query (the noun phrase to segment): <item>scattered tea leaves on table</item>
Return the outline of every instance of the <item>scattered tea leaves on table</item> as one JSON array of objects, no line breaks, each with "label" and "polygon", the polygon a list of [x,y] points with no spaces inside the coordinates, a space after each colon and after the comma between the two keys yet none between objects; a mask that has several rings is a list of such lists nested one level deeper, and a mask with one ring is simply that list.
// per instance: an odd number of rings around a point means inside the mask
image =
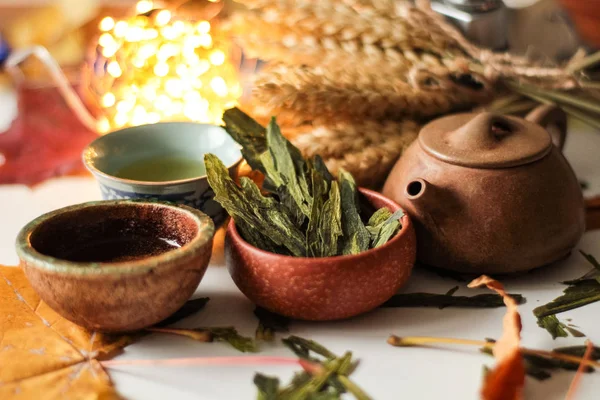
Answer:
[{"label": "scattered tea leaves on table", "polygon": [[339,178],[341,195],[342,221],[342,226],[343,236],[341,240],[341,254],[357,254],[369,249],[370,235],[363,222],[360,216],[360,207],[356,185],[355,181],[351,174],[342,169],[338,173]]},{"label": "scattered tea leaves on table", "polygon": [[242,352],[257,352],[258,348],[255,341],[251,338],[245,337],[240,335],[234,327],[220,327],[198,328],[189,329],[150,327],[152,328],[147,328],[147,331],[159,333],[164,333],[184,336],[200,342],[207,342],[220,341],[228,343],[233,347]]},{"label": "scattered tea leaves on table", "polygon": [[587,279],[595,278],[597,280],[599,279],[600,271],[600,264],[595,258],[595,257],[590,254],[583,252],[585,251],[579,250],[580,254],[593,266],[593,269],[589,271],[581,277],[573,280],[565,281],[563,283],[568,285],[572,285]]},{"label": "scattered tea leaves on table", "polygon": [[262,249],[280,254],[296,256],[325,257],[347,254],[357,254],[368,249],[381,246],[397,233],[401,226],[400,219],[404,212],[398,211],[393,214],[388,209],[380,210],[374,214],[368,227],[364,225],[358,198],[358,191],[352,175],[341,170],[339,181],[335,180],[319,155],[305,161],[300,151],[283,136],[274,117],[265,129],[236,107],[224,113],[225,128],[243,148],[242,153],[249,165],[265,175],[263,189],[268,192],[268,196],[263,196],[258,187],[245,177],[240,179],[240,189],[230,177],[226,167],[214,155],[206,154],[205,159],[208,181],[215,193],[215,200],[220,203],[234,220],[241,235],[251,244]]},{"label": "scattered tea leaves on table", "polygon": [[563,295],[542,306],[537,307],[533,311],[534,315],[539,318],[563,312],[581,307],[585,305],[600,301],[600,283],[595,279],[584,279],[586,280],[579,281],[571,285],[564,290]]},{"label": "scattered tea leaves on table", "polygon": [[[471,296],[455,296],[451,294],[410,293],[404,294],[397,294],[384,303],[381,307],[436,307],[440,308],[451,307],[478,308],[496,308],[504,306],[504,302],[501,296],[496,294],[483,294]],[[509,294],[518,304],[522,304],[527,301],[521,294]]]},{"label": "scattered tea leaves on table", "polygon": [[555,315],[549,315],[544,317],[538,318],[537,323],[539,327],[546,329],[551,335],[554,340],[558,337],[568,337],[568,333],[565,328],[567,327],[561,322],[558,319]]},{"label": "scattered tea leaves on table", "polygon": [[281,341],[287,346],[301,359],[299,363],[302,367],[303,371],[295,374],[290,383],[284,387],[280,387],[279,380],[273,377],[269,377],[259,374],[255,375],[254,382],[258,390],[258,399],[272,400],[299,400],[303,399],[318,400],[326,400],[341,399],[342,394],[348,393],[358,400],[370,400],[371,398],[355,383],[349,377],[354,371],[358,362],[352,359],[352,353],[347,352],[341,357],[337,356],[323,346],[313,341],[295,336],[291,336]]},{"label": "scattered tea leaves on table", "polygon": [[255,338],[258,340],[269,341],[273,340],[276,332],[287,332],[290,319],[286,317],[269,311],[261,307],[257,306],[254,311],[255,316],[259,319],[259,323],[255,333]]},{"label": "scattered tea leaves on table", "polygon": [[206,297],[204,298],[199,298],[190,300],[185,303],[182,307],[169,317],[153,326],[157,327],[162,327],[166,326],[171,325],[195,313],[204,308],[204,307],[208,302],[210,298]]}]

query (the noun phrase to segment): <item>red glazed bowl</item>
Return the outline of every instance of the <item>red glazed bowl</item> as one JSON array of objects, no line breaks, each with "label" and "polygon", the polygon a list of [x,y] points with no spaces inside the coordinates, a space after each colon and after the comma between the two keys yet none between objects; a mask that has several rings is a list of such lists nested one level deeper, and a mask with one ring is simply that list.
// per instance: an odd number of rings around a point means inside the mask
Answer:
[{"label": "red glazed bowl", "polygon": [[[392,297],[408,279],[416,258],[416,240],[413,224],[406,214],[401,220],[402,228],[389,242],[378,248],[369,250],[359,254],[321,258],[296,257],[280,255],[262,250],[246,242],[239,234],[232,219],[228,226],[225,247],[225,253],[228,270],[239,289],[254,303],[272,312],[296,319],[319,321],[343,319],[358,315],[374,309]],[[401,208],[398,204],[375,192],[360,188],[363,200],[376,209],[386,206],[393,212]]]}]

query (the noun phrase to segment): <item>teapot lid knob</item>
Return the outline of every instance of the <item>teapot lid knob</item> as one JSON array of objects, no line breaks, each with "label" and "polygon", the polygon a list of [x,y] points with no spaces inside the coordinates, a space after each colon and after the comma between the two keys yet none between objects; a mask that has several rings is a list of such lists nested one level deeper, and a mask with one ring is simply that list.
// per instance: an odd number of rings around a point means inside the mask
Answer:
[{"label": "teapot lid knob", "polygon": [[418,139],[421,147],[429,154],[448,163],[477,168],[501,168],[517,166],[536,161],[549,153],[552,147],[551,135],[542,127],[536,124],[517,117],[501,115],[487,112],[452,115],[435,120],[425,126],[421,131]]}]

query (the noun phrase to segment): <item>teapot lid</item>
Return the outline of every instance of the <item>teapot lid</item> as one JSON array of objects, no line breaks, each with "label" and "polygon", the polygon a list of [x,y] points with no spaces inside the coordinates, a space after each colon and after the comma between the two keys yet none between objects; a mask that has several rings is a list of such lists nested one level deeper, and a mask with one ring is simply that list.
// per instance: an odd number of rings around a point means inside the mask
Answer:
[{"label": "teapot lid", "polygon": [[542,158],[549,153],[553,145],[550,134],[541,126],[517,117],[501,115],[485,112],[452,115],[435,120],[423,127],[418,138],[421,148],[431,155],[443,161],[457,165],[478,168],[501,168],[518,166],[532,162]]}]

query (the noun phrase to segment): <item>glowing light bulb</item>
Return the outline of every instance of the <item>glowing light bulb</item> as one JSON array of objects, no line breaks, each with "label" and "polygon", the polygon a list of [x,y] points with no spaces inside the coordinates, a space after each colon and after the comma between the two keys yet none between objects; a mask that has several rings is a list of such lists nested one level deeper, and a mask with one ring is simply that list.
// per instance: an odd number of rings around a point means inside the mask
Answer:
[{"label": "glowing light bulb", "polygon": [[125,40],[129,42],[136,42],[140,41],[144,39],[144,34],[145,32],[143,28],[135,26],[128,28],[127,32],[125,35]]},{"label": "glowing light bulb", "polygon": [[215,50],[210,54],[209,58],[210,62],[214,65],[221,65],[224,63],[225,59],[225,54],[220,50]]},{"label": "glowing light bulb", "polygon": [[132,117],[131,122],[134,125],[141,125],[145,123],[146,121],[146,111],[144,107],[140,105],[138,105],[134,108]]},{"label": "glowing light bulb", "polygon": [[197,29],[199,33],[205,34],[209,32],[211,27],[210,23],[207,21],[200,21],[197,25]]},{"label": "glowing light bulb", "polygon": [[201,34],[199,38],[199,42],[202,47],[209,48],[212,46],[212,37],[208,34]]},{"label": "glowing light bulb", "polygon": [[153,70],[155,75],[161,77],[162,77],[166,76],[169,72],[169,68],[168,64],[164,63],[158,63],[154,66]]},{"label": "glowing light bulb", "polygon": [[221,77],[215,77],[211,80],[210,85],[212,89],[218,96],[223,97],[227,96],[228,92],[227,85],[223,78]]},{"label": "glowing light bulb", "polygon": [[120,38],[124,37],[127,33],[129,27],[126,21],[119,21],[115,24],[113,32],[116,37]]},{"label": "glowing light bulb", "polygon": [[196,91],[188,91],[188,92],[184,94],[183,99],[186,104],[193,103],[197,103],[201,101],[202,99],[201,95]]},{"label": "glowing light bulb", "polygon": [[110,93],[106,93],[102,98],[102,106],[106,108],[107,107],[112,107],[115,103],[116,99],[114,95],[115,94],[108,92]]},{"label": "glowing light bulb", "polygon": [[134,108],[135,103],[132,101],[125,100],[121,100],[116,104],[116,108],[118,113],[126,114]]},{"label": "glowing light bulb", "polygon": [[158,38],[159,34],[157,30],[153,28],[149,28],[151,29],[146,29],[144,32],[144,40],[152,40]]},{"label": "glowing light bulb", "polygon": [[121,127],[128,123],[128,118],[126,114],[122,113],[117,113],[114,118],[113,120],[115,125],[118,127]]},{"label": "glowing light bulb", "polygon": [[145,59],[139,57],[132,60],[132,62],[133,66],[137,68],[143,68],[145,65]]},{"label": "glowing light bulb", "polygon": [[102,55],[107,58],[109,58],[115,55],[119,48],[118,45],[114,44],[116,45],[105,47],[102,50]]},{"label": "glowing light bulb", "polygon": [[142,88],[141,93],[144,98],[150,101],[151,101],[155,100],[157,96],[156,91],[154,87],[149,85],[147,85]]},{"label": "glowing light bulb", "polygon": [[146,116],[146,120],[147,122],[152,124],[160,122],[161,118],[160,114],[156,112],[148,112]]},{"label": "glowing light bulb", "polygon": [[178,64],[176,68],[176,72],[180,77],[184,77],[188,75],[189,74],[188,67],[184,64]]},{"label": "glowing light bulb", "polygon": [[179,35],[183,34],[185,31],[185,23],[182,21],[175,21],[172,26],[175,31]]},{"label": "glowing light bulb", "polygon": [[99,24],[99,29],[104,32],[109,31],[115,26],[115,22],[113,18],[109,17],[106,17],[102,19]]},{"label": "glowing light bulb", "polygon": [[155,21],[157,25],[161,26],[165,25],[169,22],[171,18],[171,14],[169,10],[161,10],[156,16]]},{"label": "glowing light bulb", "polygon": [[203,74],[209,70],[210,68],[210,64],[208,61],[204,60],[200,60],[198,64],[193,66],[192,69],[193,75],[198,76]]},{"label": "glowing light bulb", "polygon": [[155,44],[151,43],[146,43],[140,47],[137,53],[137,56],[143,59],[146,59],[150,57],[155,54],[157,47]]},{"label": "glowing light bulb", "polygon": [[169,108],[171,104],[171,100],[167,95],[161,94],[159,95],[158,95],[154,104],[155,104],[155,108],[159,110],[165,110]]},{"label": "glowing light bulb", "polygon": [[183,91],[184,87],[183,88],[183,83],[180,79],[170,78],[172,79],[168,79],[165,83],[165,89],[168,95],[172,97],[178,98],[182,96]]},{"label": "glowing light bulb", "polygon": [[140,14],[144,14],[152,10],[153,8],[153,2],[148,0],[142,0],[137,3],[136,7],[136,11]]},{"label": "glowing light bulb", "polygon": [[104,33],[99,37],[98,41],[99,45],[103,47],[109,47],[116,46],[116,43],[113,37],[110,33]]},{"label": "glowing light bulb", "polygon": [[101,133],[107,133],[110,129],[111,127],[109,122],[108,119],[104,118],[102,118],[98,120],[96,128]]},{"label": "glowing light bulb", "polygon": [[179,35],[177,31],[171,26],[164,26],[161,30],[162,37],[168,40],[175,40],[178,36]]},{"label": "glowing light bulb", "polygon": [[107,66],[107,71],[112,77],[117,78],[121,76],[122,75],[122,71],[120,65],[115,61],[111,61]]}]

